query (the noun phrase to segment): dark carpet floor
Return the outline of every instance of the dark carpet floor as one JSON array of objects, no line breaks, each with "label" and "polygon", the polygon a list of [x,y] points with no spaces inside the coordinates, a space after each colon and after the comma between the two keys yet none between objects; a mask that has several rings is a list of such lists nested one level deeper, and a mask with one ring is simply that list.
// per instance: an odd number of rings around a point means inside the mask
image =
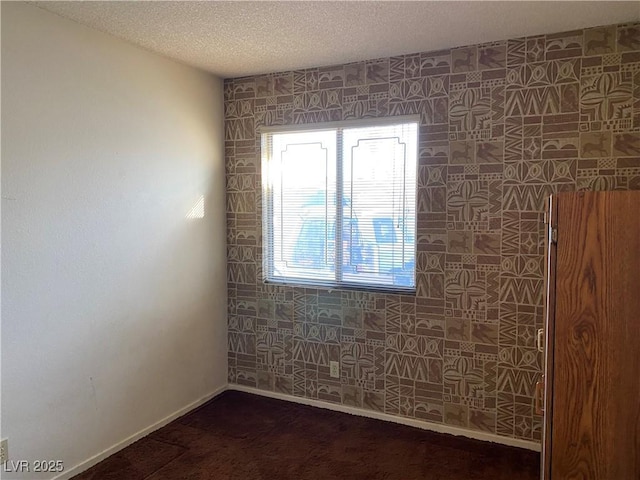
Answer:
[{"label": "dark carpet floor", "polygon": [[299,480],[350,479],[359,480],[503,480],[534,480],[539,478],[539,454],[530,451],[420,430],[395,424],[242,393],[229,391],[110,457],[78,476],[73,480],[172,480],[176,479]]}]

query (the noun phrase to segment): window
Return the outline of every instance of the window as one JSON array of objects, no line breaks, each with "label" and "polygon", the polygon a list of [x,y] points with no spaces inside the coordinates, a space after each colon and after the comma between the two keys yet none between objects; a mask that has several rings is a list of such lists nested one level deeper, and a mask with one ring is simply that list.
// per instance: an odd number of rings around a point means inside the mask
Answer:
[{"label": "window", "polygon": [[414,291],[415,287],[416,170],[417,166],[418,121],[401,119],[385,119],[385,123],[343,122],[337,126],[281,130],[270,129],[262,134],[263,234],[264,277],[266,281],[285,283]]}]

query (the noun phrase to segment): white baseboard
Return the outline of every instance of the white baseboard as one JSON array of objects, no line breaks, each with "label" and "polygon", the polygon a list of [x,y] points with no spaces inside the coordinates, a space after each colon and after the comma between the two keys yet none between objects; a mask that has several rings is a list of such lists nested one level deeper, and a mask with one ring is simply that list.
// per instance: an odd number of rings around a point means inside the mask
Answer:
[{"label": "white baseboard", "polygon": [[152,425],[141,430],[92,457],[55,476],[52,480],[67,480],[76,475],[88,469],[96,464],[140,439],[157,430],[194,409],[202,405],[228,389],[227,384],[219,388],[171,414]]},{"label": "white baseboard", "polygon": [[221,387],[173,413],[152,425],[134,434],[90,458],[55,476],[52,480],[66,480],[88,469],[96,464],[140,439],[157,430],[174,420],[195,409],[227,390],[233,390],[291,402],[390,422],[409,426],[431,431],[459,436],[527,449],[540,452],[542,446],[536,442],[501,436],[485,432],[466,429],[409,418],[396,416],[370,410],[285,394],[234,384],[229,384]]},{"label": "white baseboard", "polygon": [[377,419],[436,432],[471,438],[540,452],[541,444],[531,441],[501,436],[485,432],[472,430],[410,418],[402,417],[360,408],[300,397],[234,384],[229,384],[228,389],[297,403],[331,410],[355,415]]}]

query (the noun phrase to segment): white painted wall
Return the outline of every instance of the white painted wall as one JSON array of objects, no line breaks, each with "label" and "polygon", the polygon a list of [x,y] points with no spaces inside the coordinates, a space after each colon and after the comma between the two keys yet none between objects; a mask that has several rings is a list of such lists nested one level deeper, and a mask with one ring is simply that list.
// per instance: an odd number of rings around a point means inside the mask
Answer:
[{"label": "white painted wall", "polygon": [[[221,80],[27,4],[2,2],[2,355],[2,437],[8,437],[11,459],[61,459],[68,469],[226,385],[226,313],[225,208]],[[205,217],[200,219],[185,218],[202,194],[205,198]],[[48,478],[30,473],[22,476],[4,473],[3,478]]]}]

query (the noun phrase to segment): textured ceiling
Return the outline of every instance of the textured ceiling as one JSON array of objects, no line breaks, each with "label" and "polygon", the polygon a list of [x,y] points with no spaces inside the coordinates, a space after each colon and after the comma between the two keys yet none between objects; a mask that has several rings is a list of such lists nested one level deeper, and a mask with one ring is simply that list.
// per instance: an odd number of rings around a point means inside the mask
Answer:
[{"label": "textured ceiling", "polygon": [[34,2],[37,6],[122,38],[146,48],[223,77],[232,77],[326,65],[467,45],[522,36],[564,31],[584,27],[640,20],[640,1],[610,2],[606,1],[580,2],[551,1],[543,2],[515,1],[501,2],[435,1],[346,1],[336,2],[314,1],[273,1],[197,2],[186,1],[164,2]]}]

